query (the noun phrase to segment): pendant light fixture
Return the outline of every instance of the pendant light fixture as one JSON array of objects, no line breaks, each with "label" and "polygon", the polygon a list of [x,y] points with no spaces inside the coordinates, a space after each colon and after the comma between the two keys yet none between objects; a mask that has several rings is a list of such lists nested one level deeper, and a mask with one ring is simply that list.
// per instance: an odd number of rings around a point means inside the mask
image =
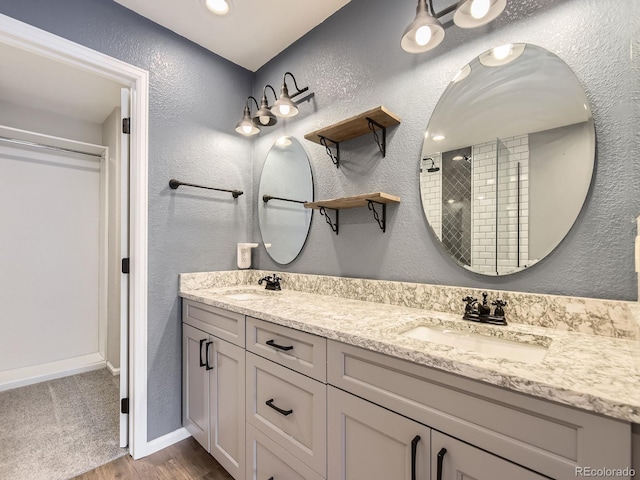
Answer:
[{"label": "pendant light fixture", "polygon": [[277,97],[275,91],[272,86],[267,84],[263,89],[263,95],[261,100],[260,107],[253,117],[254,123],[259,126],[274,126],[277,122],[277,118],[271,111],[267,101],[266,94],[267,88],[270,88],[273,93],[275,99]]},{"label": "pendant light fixture", "polygon": [[253,96],[249,96],[246,101],[243,117],[240,122],[236,125],[235,131],[239,133],[246,136],[252,136],[259,133],[260,129],[256,126],[251,117],[250,113],[249,100],[252,99],[256,105],[256,110],[258,107],[257,100]]},{"label": "pendant light fixture", "polygon": [[499,16],[505,9],[507,0],[460,0],[453,18],[454,22],[458,27],[467,29],[474,28],[487,24]]},{"label": "pendant light fixture", "polygon": [[499,16],[506,8],[507,0],[460,0],[439,12],[435,13],[432,0],[418,0],[415,19],[409,25],[403,34],[401,41],[401,46],[407,53],[420,53],[428,51],[436,47],[443,41],[445,34],[444,28],[439,19],[455,11],[452,21],[461,28],[475,28],[489,23]]},{"label": "pendant light fixture", "polygon": [[[271,110],[276,116],[284,118],[290,118],[296,116],[299,111],[295,103],[290,99],[308,90],[308,86],[300,90],[298,86],[295,77],[290,72],[286,72],[283,77],[283,83],[281,90],[280,98],[275,102]],[[286,82],[286,75],[290,75],[293,80],[296,91],[293,95],[289,96],[288,88]]]},{"label": "pendant light fixture", "polygon": [[443,41],[445,33],[443,26],[436,17],[433,10],[432,0],[428,0],[428,7],[427,0],[419,0],[415,18],[408,26],[402,36],[401,45],[404,50],[409,53],[420,53],[428,51],[436,47]]}]

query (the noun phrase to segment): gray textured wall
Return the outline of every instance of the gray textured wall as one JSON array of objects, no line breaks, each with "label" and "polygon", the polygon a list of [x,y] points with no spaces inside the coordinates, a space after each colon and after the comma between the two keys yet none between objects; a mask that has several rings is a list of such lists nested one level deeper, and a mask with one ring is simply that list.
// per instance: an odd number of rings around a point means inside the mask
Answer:
[{"label": "gray textured wall", "polygon": [[[181,427],[181,337],[177,273],[184,272],[233,269],[235,265],[235,243],[251,238],[251,144],[235,135],[234,128],[242,112],[246,95],[251,89],[252,73],[232,64],[109,0],[0,0],[0,12],[150,71],[149,120],[149,178],[148,395],[148,439],[153,439]],[[230,195],[185,189],[173,194],[168,187],[168,180],[174,177],[187,181],[243,190],[248,193],[234,202]]]},{"label": "gray textured wall", "polygon": [[[627,0],[511,0],[507,11],[491,25],[468,31],[448,26],[444,42],[434,51],[418,55],[407,54],[399,48],[400,36],[415,14],[415,0],[354,0],[257,72],[253,88],[269,83],[279,87],[283,71],[292,71],[301,85],[309,85],[315,96],[312,102],[301,105],[301,115],[259,136],[254,145],[254,182],[259,178],[261,166],[271,144],[283,132],[301,138],[306,133],[382,104],[402,118],[402,124],[388,132],[387,156],[383,160],[369,136],[341,144],[342,166],[336,170],[322,147],[302,139],[311,161],[316,183],[316,200],[381,190],[402,197],[402,204],[388,208],[387,232],[383,235],[367,209],[341,212],[339,237],[332,233],[321,216],[315,213],[310,236],[302,254],[290,266],[277,267],[260,248],[258,267],[299,272],[502,289],[531,292],[633,300],[637,295],[633,261],[634,219],[640,212],[640,184],[636,158],[639,144],[637,132],[638,63],[630,58],[630,40],[638,40],[638,2]],[[485,277],[467,271],[450,260],[427,225],[420,203],[418,163],[425,130],[434,107],[453,75],[474,57],[494,46],[518,42],[534,43],[555,53],[573,69],[586,90],[594,115],[597,140],[597,162],[591,192],[573,229],[554,252],[529,270],[499,278]],[[434,0],[436,12],[451,2]]]}]

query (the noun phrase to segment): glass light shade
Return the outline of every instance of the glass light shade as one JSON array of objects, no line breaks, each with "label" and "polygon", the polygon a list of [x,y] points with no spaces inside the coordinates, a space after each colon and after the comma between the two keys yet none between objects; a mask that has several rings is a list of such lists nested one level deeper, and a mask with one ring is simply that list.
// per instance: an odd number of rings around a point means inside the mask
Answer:
[{"label": "glass light shade", "polygon": [[425,0],[419,0],[415,18],[408,26],[403,34],[401,41],[401,45],[402,49],[409,53],[420,53],[428,51],[436,47],[443,41],[445,34],[444,29],[440,22],[427,8]]},{"label": "glass light shade", "polygon": [[253,121],[256,125],[265,126],[274,126],[277,122],[277,118],[270,110],[265,96],[262,97],[260,109],[255,113],[253,117]]},{"label": "glass light shade", "polygon": [[282,85],[280,97],[274,104],[271,109],[274,114],[279,117],[288,118],[293,117],[297,115],[299,111],[297,107],[294,103],[289,96],[288,89],[285,83]]},{"label": "glass light shade", "polygon": [[[475,28],[489,23],[499,16],[504,10],[506,6],[507,0],[459,0],[453,19],[455,24],[461,28]],[[488,9],[486,8],[488,4]]]},{"label": "glass light shade", "polygon": [[243,118],[241,120],[236,126],[235,130],[239,133],[246,136],[251,136],[259,133],[260,132],[259,128],[255,125],[251,119],[250,114],[249,108],[245,107]]}]

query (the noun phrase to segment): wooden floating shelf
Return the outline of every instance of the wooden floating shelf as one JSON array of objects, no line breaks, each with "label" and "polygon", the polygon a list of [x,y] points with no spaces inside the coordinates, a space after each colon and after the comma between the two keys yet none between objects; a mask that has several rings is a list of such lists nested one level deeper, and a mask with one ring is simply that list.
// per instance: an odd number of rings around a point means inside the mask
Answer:
[{"label": "wooden floating shelf", "polygon": [[[339,210],[367,206],[372,212],[375,219],[384,233],[386,230],[386,206],[390,203],[400,203],[399,197],[381,192],[372,193],[306,203],[304,205],[306,208],[319,209],[319,213],[324,216],[327,223],[336,235],[339,233]],[[334,210],[335,214],[335,222],[331,219],[326,209]],[[382,207],[381,215],[376,208],[376,204]]]},{"label": "wooden floating shelf", "polygon": [[369,118],[377,124],[384,128],[394,126],[401,122],[400,118],[383,106],[379,106],[375,108],[345,120],[304,135],[304,138],[318,144],[322,144],[320,139],[325,138],[334,143],[339,143],[345,141],[370,133]]},{"label": "wooden floating shelf", "polygon": [[303,205],[308,208],[318,209],[322,207],[334,210],[362,207],[368,206],[368,201],[381,204],[396,203],[400,203],[400,197],[381,192],[377,192],[373,193],[352,196],[306,203]]}]

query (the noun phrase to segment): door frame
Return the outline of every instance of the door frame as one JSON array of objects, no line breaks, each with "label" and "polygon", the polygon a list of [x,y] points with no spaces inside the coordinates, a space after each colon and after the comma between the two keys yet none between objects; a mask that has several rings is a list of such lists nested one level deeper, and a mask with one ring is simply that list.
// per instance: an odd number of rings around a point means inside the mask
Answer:
[{"label": "door frame", "polygon": [[148,107],[149,75],[147,71],[7,16],[0,13],[0,42],[55,60],[110,79],[131,89],[130,182],[130,239],[129,326],[129,399],[129,452],[136,459],[148,455],[147,428],[147,313],[148,254],[147,250],[148,232]]}]

